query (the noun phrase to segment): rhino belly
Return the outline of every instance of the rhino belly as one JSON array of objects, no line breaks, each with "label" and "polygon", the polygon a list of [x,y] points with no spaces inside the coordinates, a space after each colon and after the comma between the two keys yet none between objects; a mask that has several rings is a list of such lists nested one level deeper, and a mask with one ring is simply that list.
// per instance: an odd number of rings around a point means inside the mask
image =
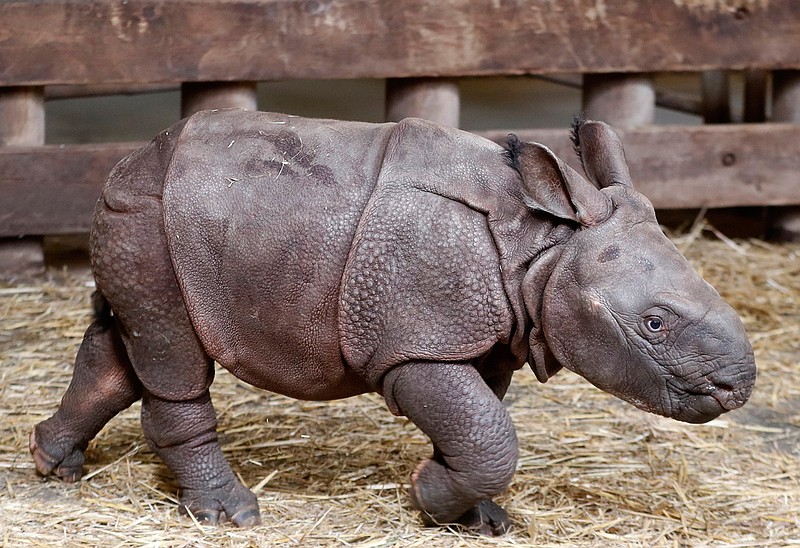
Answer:
[{"label": "rhino belly", "polygon": [[369,387],[342,361],[337,326],[342,273],[362,211],[372,191],[392,126],[322,121],[243,111],[203,112],[190,119],[182,134],[166,178],[164,197],[165,222],[173,264],[195,329],[209,354],[238,377],[257,386],[299,399],[334,399],[366,391]]}]

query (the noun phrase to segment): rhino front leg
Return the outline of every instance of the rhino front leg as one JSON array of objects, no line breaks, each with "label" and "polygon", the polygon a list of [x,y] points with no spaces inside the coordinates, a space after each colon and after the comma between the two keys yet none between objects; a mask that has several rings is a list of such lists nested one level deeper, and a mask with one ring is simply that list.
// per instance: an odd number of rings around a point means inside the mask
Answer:
[{"label": "rhino front leg", "polygon": [[427,525],[457,523],[487,535],[501,535],[509,529],[510,521],[505,511],[490,500],[508,487],[515,471],[517,459],[517,439],[511,419],[495,393],[471,365],[451,363],[411,363],[396,368],[388,374],[384,383],[384,394],[391,409],[409,418],[432,440],[435,449],[433,457],[422,462],[412,476],[411,501],[422,513],[423,519]]},{"label": "rhino front leg", "polygon": [[181,510],[191,512],[198,520],[215,524],[226,518],[235,524],[244,527],[260,524],[259,510],[256,496],[236,478],[221,450],[216,430],[217,421],[208,390],[198,398],[186,401],[173,401],[161,399],[146,392],[142,404],[142,425],[149,444],[175,475],[181,488]]}]

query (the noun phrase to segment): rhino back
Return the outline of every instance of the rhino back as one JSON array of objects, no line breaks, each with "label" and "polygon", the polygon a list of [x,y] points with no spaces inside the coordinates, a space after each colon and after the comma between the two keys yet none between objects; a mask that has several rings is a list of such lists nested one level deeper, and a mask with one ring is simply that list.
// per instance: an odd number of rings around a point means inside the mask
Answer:
[{"label": "rhino back", "polygon": [[237,111],[203,112],[191,118],[182,133],[166,177],[164,195],[165,224],[174,267],[194,326],[208,353],[237,376],[257,386],[298,398],[313,399],[338,398],[365,391],[366,387],[341,361],[337,328],[339,289],[346,260],[363,210],[373,190],[393,125],[312,120],[268,113]]}]

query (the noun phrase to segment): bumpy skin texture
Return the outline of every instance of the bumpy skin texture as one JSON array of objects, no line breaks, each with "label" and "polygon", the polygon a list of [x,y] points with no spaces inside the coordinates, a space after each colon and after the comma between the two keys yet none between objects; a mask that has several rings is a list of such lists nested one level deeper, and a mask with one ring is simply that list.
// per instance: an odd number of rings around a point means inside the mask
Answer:
[{"label": "bumpy skin texture", "polygon": [[[508,518],[500,508],[489,508],[491,497],[507,487],[514,473],[517,460],[517,448],[515,431],[507,411],[495,394],[470,364],[421,362],[407,364],[390,372],[385,382],[386,396],[393,406],[415,423],[433,441],[435,452],[432,458],[422,462],[412,475],[411,503],[422,512],[424,521],[429,524],[459,523],[489,535],[503,534],[509,526]],[[482,503],[483,514],[474,515],[472,509]],[[486,510],[499,515],[493,520],[485,519]]]},{"label": "bumpy skin texture", "polygon": [[30,444],[38,472],[75,482],[80,477],[86,445],[111,417],[141,397],[145,439],[179,479],[182,509],[212,523],[226,518],[241,526],[259,523],[257,497],[238,481],[221,452],[209,390],[215,360],[247,383],[300,399],[334,399],[374,390],[384,396],[390,410],[413,421],[433,441],[434,455],[419,465],[412,477],[411,500],[427,524],[456,523],[487,535],[503,534],[510,526],[508,514],[491,500],[510,484],[519,451],[513,426],[502,402],[513,372],[527,361],[543,383],[564,365],[604,389],[648,411],[699,423],[742,405],[752,390],[756,368],[743,326],[731,309],[698,277],[659,230],[648,201],[632,189],[619,140],[607,125],[590,122],[578,124],[575,140],[591,184],[540,145],[509,139],[507,150],[476,136],[420,120],[378,125],[235,111],[202,112],[170,128],[114,168],[98,202],[91,237],[99,310],[77,356],[73,380],[56,414],[34,428]]},{"label": "bumpy skin texture", "polygon": [[334,399],[363,392],[370,388],[342,361],[338,333],[339,292],[343,271],[362,211],[375,186],[392,126],[351,123],[327,123],[285,116],[230,111],[201,113],[188,120],[169,168],[164,174],[164,216],[170,250],[189,313],[209,355],[242,379],[257,386],[294,397],[309,399]]},{"label": "bumpy skin texture", "polygon": [[395,365],[411,360],[478,360],[500,343],[514,346],[507,368],[518,369],[526,359],[524,308],[520,295],[523,270],[554,225],[537,221],[523,204],[519,188],[504,189],[516,175],[501,156],[502,148],[466,133],[454,133],[419,119],[380,125],[310,120],[263,113],[205,112],[189,119],[165,176],[164,205],[168,242],[188,310],[203,345],[212,357],[242,379],[257,386],[302,399],[333,399],[380,388],[382,376]]}]

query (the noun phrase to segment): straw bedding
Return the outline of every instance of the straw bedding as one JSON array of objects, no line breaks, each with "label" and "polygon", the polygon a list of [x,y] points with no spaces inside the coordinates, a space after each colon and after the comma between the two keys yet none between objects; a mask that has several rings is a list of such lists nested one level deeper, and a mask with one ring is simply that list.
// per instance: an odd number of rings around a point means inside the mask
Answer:
[{"label": "straw bedding", "polygon": [[784,546],[800,542],[800,244],[772,245],[756,240],[729,241],[702,223],[674,240],[696,267],[742,315],[754,344],[759,371],[758,385],[748,406],[703,426],[687,425],[646,414],[603,393],[569,372],[562,372],[545,385],[538,384],[527,367],[515,376],[507,401],[518,431],[521,453],[518,472],[510,489],[500,499],[514,520],[514,530],[502,539],[484,539],[459,531],[421,528],[405,497],[409,476],[417,461],[430,453],[426,440],[406,419],[392,417],[375,394],[329,403],[295,401],[248,387],[220,369],[211,393],[220,417],[221,442],[234,470],[259,496],[264,525],[248,530],[205,526],[177,513],[175,481],[145,444],[138,421],[139,404],[115,418],[89,447],[84,480],[71,486],[36,476],[27,448],[30,428],[54,412],[70,378],[72,361],[89,318],[90,275],[86,272],[50,272],[45,280],[0,283],[0,541],[3,545],[128,546],[488,546],[558,545],[579,546]]}]

